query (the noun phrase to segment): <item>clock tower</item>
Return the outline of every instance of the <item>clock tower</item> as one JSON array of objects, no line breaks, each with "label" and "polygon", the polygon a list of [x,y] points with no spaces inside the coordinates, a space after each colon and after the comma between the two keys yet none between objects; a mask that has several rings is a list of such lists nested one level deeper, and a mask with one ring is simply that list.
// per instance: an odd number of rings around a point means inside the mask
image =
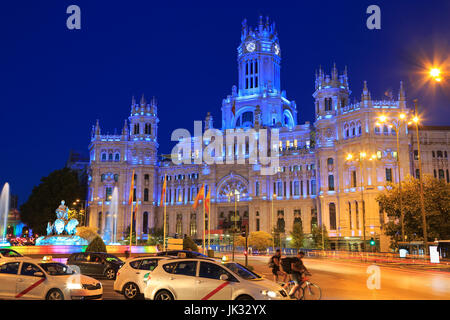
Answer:
[{"label": "clock tower", "polygon": [[280,92],[280,70],[281,54],[279,42],[275,27],[275,23],[269,24],[268,16],[264,24],[262,15],[260,16],[258,25],[254,30],[248,26],[246,19],[242,23],[241,43],[238,48],[239,90],[239,95],[249,95],[261,93],[265,90],[270,90],[273,92]]}]

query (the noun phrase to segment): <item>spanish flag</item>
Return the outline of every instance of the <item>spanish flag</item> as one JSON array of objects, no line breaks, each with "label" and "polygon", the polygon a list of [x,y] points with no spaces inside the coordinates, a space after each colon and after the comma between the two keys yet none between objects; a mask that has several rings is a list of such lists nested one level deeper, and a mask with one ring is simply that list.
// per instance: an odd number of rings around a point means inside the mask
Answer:
[{"label": "spanish flag", "polygon": [[204,185],[202,185],[201,189],[200,189],[198,194],[197,194],[193,205],[193,209],[196,209],[198,205],[199,200],[205,199],[204,198]]},{"label": "spanish flag", "polygon": [[205,201],[205,205],[206,213],[209,214],[210,212],[210,188],[209,188]]},{"label": "spanish flag", "polygon": [[133,201],[134,185],[134,179],[135,173],[135,169],[133,169],[131,182],[129,196],[129,205],[131,205]]},{"label": "spanish flag", "polygon": [[164,176],[164,181],[161,193],[160,205],[163,206],[165,203],[166,185],[166,176]]}]

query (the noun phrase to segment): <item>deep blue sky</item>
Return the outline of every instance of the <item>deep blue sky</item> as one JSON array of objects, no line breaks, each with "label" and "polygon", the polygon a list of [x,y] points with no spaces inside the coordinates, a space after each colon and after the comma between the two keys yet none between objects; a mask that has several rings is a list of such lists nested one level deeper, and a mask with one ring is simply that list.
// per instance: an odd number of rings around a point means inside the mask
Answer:
[{"label": "deep blue sky", "polygon": [[[207,111],[211,111],[219,128],[221,102],[237,81],[236,50],[240,40],[241,20],[246,17],[250,25],[256,25],[260,13],[276,21],[282,52],[282,85],[291,100],[296,100],[299,111],[299,122],[313,121],[314,70],[320,65],[329,70],[335,60],[340,72],[347,64],[353,96],[359,99],[363,80],[367,80],[373,98],[383,98],[383,93],[390,88],[397,94],[400,79],[405,81],[409,103],[415,96],[420,98],[428,124],[449,124],[450,93],[448,88],[427,88],[420,85],[420,70],[426,60],[448,59],[450,44],[450,1],[416,1],[408,0],[374,1],[211,1],[205,2],[188,0],[179,3],[172,1],[18,1],[3,2],[0,13],[0,132],[1,136],[0,183],[10,182],[13,193],[18,194],[20,203],[24,202],[41,177],[64,165],[71,149],[87,150],[92,125],[99,118],[103,133],[120,131],[129,112],[131,96],[156,96],[159,103],[160,128],[159,132],[160,152],[171,151],[170,134],[176,128],[187,128],[192,131],[194,120],[203,120]],[[366,7],[371,4],[379,4],[382,15],[382,31],[371,31],[366,28]],[[74,31],[66,29],[66,7],[74,3],[81,7],[82,29]]]}]

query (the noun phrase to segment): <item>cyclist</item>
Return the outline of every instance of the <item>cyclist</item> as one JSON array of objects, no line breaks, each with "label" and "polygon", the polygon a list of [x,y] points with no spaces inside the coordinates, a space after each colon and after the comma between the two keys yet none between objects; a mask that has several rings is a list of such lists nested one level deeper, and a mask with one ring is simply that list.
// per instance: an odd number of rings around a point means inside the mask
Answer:
[{"label": "cyclist", "polygon": [[289,293],[289,295],[291,299],[295,299],[295,294],[300,287],[302,283],[303,272],[304,273],[309,273],[307,269],[304,265],[302,259],[305,255],[305,253],[301,251],[297,251],[297,256],[293,259],[291,261],[291,266],[292,274],[291,272],[292,282],[293,280],[295,285],[294,285]]},{"label": "cyclist", "polygon": [[280,249],[277,249],[275,255],[271,257],[270,264],[269,262],[269,266],[272,270],[272,273],[274,277],[274,281],[277,282],[278,282],[278,276],[284,276],[284,281],[286,281],[286,278],[287,274],[286,274],[280,269],[281,251]]}]

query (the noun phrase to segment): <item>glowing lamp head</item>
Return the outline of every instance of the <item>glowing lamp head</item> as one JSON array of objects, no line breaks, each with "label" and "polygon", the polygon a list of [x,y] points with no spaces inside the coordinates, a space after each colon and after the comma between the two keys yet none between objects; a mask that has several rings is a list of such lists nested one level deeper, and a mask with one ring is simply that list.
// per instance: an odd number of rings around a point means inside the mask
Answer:
[{"label": "glowing lamp head", "polygon": [[419,121],[419,119],[416,115],[412,120],[414,121],[412,122],[418,123]]},{"label": "glowing lamp head", "polygon": [[366,153],[365,152],[361,152],[360,155],[361,158],[365,158],[366,157]]},{"label": "glowing lamp head", "polygon": [[352,160],[353,156],[352,154],[348,154],[346,158],[346,160]]},{"label": "glowing lamp head", "polygon": [[406,115],[403,113],[402,112],[399,116],[399,118],[403,120],[404,119],[406,118]]},{"label": "glowing lamp head", "polygon": [[441,70],[438,68],[432,68],[430,71],[430,76],[436,79],[439,78],[440,74],[441,74]]},{"label": "glowing lamp head", "polygon": [[379,118],[379,121],[382,123],[386,122],[387,118],[385,115],[381,115]]}]

